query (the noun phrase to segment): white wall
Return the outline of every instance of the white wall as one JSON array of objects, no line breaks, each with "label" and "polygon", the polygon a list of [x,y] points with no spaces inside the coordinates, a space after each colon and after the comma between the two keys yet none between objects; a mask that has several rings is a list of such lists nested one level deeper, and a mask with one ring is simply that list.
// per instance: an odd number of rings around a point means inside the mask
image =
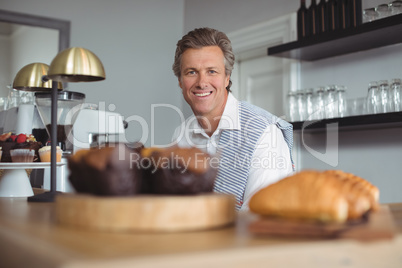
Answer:
[{"label": "white wall", "polygon": [[[10,36],[10,42],[9,53],[10,57],[9,62],[11,76],[9,82],[10,84],[19,70],[26,65],[31,63],[38,62],[49,64],[56,53],[57,55],[58,47],[59,34],[57,30],[36,27],[24,26],[17,26]],[[3,96],[7,96],[3,92]]]},{"label": "white wall", "polygon": [[[92,51],[100,58],[104,65],[106,73],[106,80],[99,82],[69,84],[69,90],[86,93],[87,102],[97,103],[102,102],[113,110],[120,113],[126,118],[136,115],[142,118],[150,125],[151,121],[151,104],[165,103],[181,107],[181,98],[177,81],[171,69],[177,40],[181,38],[183,30],[183,13],[184,5],[183,0],[135,0],[117,0],[113,1],[105,0],[14,0],[12,1],[1,1],[0,8],[6,10],[62,19],[71,21],[71,46],[82,46]],[[160,109],[156,111],[155,124],[159,127],[155,128],[155,143],[162,144],[169,142],[175,127],[179,122],[177,113],[170,109]],[[139,140],[142,135],[142,129],[138,123],[130,122],[127,131],[127,138],[131,141]],[[150,131],[147,142],[149,146],[151,135]]]},{"label": "white wall", "polygon": [[[319,169],[336,168],[355,173],[369,180],[379,187],[381,192],[380,202],[402,202],[402,182],[399,163],[402,158],[402,131],[400,127],[395,129],[382,129],[362,131],[339,132],[339,150],[328,150],[332,153],[338,153],[336,166],[329,165],[317,158],[305,149],[304,145],[300,145],[299,164],[298,169],[312,168]],[[402,78],[402,69],[401,65],[402,53],[402,45],[400,44],[379,49],[312,62],[301,62],[300,84],[301,88],[332,84],[344,84],[348,86],[348,98],[362,97],[366,95],[368,82],[372,80],[398,78]],[[186,32],[194,28],[207,26],[215,28],[227,33],[294,12],[298,9],[299,1],[289,0],[253,0],[247,1],[235,0],[207,1],[186,0],[184,25]],[[304,143],[323,155],[327,150],[325,146],[326,133],[306,134]],[[385,1],[379,0],[363,0],[363,8],[372,7]],[[185,105],[186,113],[191,113]],[[296,133],[295,140],[300,138]],[[311,1],[307,1],[308,6]]]},{"label": "white wall", "polygon": [[227,33],[251,25],[284,15],[296,11],[299,5],[300,1],[296,0],[221,0],[205,0],[201,1],[197,0],[186,0],[185,2],[184,27],[185,33],[195,28],[202,27],[211,27]]},{"label": "white wall", "polygon": [[[10,79],[10,73],[11,71],[7,64],[0,64],[0,97],[3,97],[7,95],[2,94],[8,91],[7,86],[7,85],[11,83],[9,77]],[[8,36],[6,36],[0,35],[0,61],[3,63],[9,63],[10,56],[9,53],[10,41]]]}]

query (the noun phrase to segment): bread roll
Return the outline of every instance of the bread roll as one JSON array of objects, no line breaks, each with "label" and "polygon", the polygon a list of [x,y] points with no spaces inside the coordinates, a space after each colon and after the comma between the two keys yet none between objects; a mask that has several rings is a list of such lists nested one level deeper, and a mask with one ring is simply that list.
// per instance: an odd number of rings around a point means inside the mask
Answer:
[{"label": "bread roll", "polygon": [[375,186],[366,180],[362,178],[351,173],[346,172],[339,170],[328,170],[324,172],[334,174],[345,180],[349,180],[360,187],[362,187],[362,191],[368,192],[366,193],[372,197],[370,197],[371,201],[371,205],[376,208],[378,208],[379,196],[379,189]]},{"label": "bread roll", "polygon": [[378,202],[379,196],[379,192],[378,188],[362,178],[350,173],[345,172],[340,170],[329,170],[324,172],[324,174],[331,174],[336,176],[344,182],[343,187],[343,191],[348,201],[350,207],[349,208],[348,219],[356,219],[360,218],[362,214],[366,213],[370,209],[374,211],[378,210],[379,207]]},{"label": "bread roll", "polygon": [[316,171],[303,171],[283,179],[265,188],[254,194],[250,201],[249,206],[250,210],[258,214],[270,216],[277,216],[292,219],[303,219],[316,220],[324,222],[332,221],[339,222],[343,222],[347,219],[348,213],[348,204],[345,198],[341,193],[341,182],[335,176],[329,175],[325,175]]},{"label": "bread roll", "polygon": [[249,207],[251,211],[261,215],[270,216],[276,216],[291,219],[313,220],[323,222],[344,222],[347,220],[357,219],[371,209],[376,209],[378,206],[378,201],[374,198],[378,197],[378,189],[363,179],[352,174],[341,171],[333,170],[323,172],[307,170],[295,174],[266,187],[255,194],[250,200]]}]

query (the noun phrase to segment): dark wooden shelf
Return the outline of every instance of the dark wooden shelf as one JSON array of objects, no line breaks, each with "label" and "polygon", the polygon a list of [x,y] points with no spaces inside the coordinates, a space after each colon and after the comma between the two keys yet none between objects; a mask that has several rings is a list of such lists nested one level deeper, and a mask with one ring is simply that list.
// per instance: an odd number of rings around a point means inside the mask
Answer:
[{"label": "dark wooden shelf", "polygon": [[334,31],[292,42],[268,48],[268,55],[307,61],[313,61],[336,56],[377,48],[394,44],[402,43],[402,14],[398,14],[371,22],[362,24],[357,27]]},{"label": "dark wooden shelf", "polygon": [[314,121],[292,122],[294,130],[313,131],[325,131],[328,124],[338,123],[338,127],[342,130],[355,130],[372,129],[376,129],[390,127],[402,127],[402,112],[394,112],[390,113],[376,114],[353,116],[340,118],[334,118]]}]

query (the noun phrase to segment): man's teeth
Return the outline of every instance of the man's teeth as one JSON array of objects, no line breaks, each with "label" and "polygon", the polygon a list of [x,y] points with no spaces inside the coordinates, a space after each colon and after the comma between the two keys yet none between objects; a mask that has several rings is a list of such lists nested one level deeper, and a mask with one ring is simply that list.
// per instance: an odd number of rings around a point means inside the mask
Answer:
[{"label": "man's teeth", "polygon": [[204,93],[195,93],[195,95],[201,97],[210,95],[212,92],[208,92]]}]

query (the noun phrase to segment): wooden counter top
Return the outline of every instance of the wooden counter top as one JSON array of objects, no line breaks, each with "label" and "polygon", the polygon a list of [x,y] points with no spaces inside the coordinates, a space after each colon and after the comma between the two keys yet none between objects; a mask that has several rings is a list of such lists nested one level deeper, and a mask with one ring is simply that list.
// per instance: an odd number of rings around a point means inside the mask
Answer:
[{"label": "wooden counter top", "polygon": [[249,233],[247,227],[249,222],[256,218],[253,214],[244,212],[239,214],[235,225],[224,228],[206,231],[178,233],[116,233],[83,231],[60,226],[54,222],[54,203],[28,203],[25,198],[0,198],[0,267],[209,267],[332,267],[402,267],[402,203],[389,205],[398,228],[398,234],[393,240],[384,240],[367,243],[345,239],[291,239],[255,236]]}]

